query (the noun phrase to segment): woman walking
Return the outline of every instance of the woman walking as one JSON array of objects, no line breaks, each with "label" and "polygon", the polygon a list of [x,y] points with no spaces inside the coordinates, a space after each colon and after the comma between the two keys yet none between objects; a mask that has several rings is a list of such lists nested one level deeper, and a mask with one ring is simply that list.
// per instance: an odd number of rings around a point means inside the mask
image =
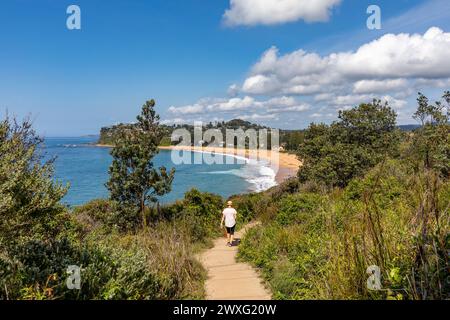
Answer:
[{"label": "woman walking", "polygon": [[222,214],[221,227],[222,229],[225,221],[225,226],[227,230],[227,246],[231,247],[233,245],[235,228],[236,224],[236,220],[237,212],[232,206],[233,205],[232,201],[228,201],[227,204],[227,208],[223,210]]}]

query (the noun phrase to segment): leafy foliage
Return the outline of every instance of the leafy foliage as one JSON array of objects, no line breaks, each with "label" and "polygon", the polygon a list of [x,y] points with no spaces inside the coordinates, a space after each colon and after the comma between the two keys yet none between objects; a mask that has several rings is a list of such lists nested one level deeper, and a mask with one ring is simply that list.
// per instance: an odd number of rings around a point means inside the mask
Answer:
[{"label": "leafy foliage", "polygon": [[[276,299],[450,299],[448,253],[450,249],[449,114],[450,93],[446,92],[441,100],[431,105],[425,96],[419,95],[419,107],[415,116],[422,124],[421,128],[405,135],[399,148],[399,136],[395,128],[395,113],[387,106],[376,101],[339,114],[341,119],[330,126],[314,124],[306,131],[300,154],[305,155],[305,168],[300,171],[301,182],[295,178],[266,192],[232,197],[243,223],[258,217],[264,224],[250,230],[241,245],[239,257],[260,267]],[[137,124],[121,133],[122,142],[112,151],[117,153],[110,183],[115,195],[112,200],[96,200],[77,208],[70,215],[59,202],[66,190],[52,180],[52,161],[43,162],[39,149],[42,140],[36,136],[28,121],[19,124],[7,118],[0,123],[0,273],[0,299],[178,299],[203,297],[204,271],[195,259],[196,250],[221,232],[217,226],[224,203],[221,197],[193,189],[185,194],[185,198],[171,205],[148,207],[162,194],[169,191],[173,172],[158,171],[150,164],[160,138],[153,102],[147,102]],[[67,265],[80,265],[82,279],[81,290],[68,290],[65,284]],[[368,265],[381,267],[383,291],[369,291],[366,285]],[[140,222],[151,222],[151,228],[139,228]]]},{"label": "leafy foliage", "polygon": [[307,215],[314,211],[320,204],[321,198],[318,194],[310,194],[304,193],[306,194],[301,194],[289,195],[281,200],[279,204],[279,211],[276,217],[277,222],[281,225],[289,225],[293,223],[301,223],[303,219],[305,219],[304,215]]},{"label": "leafy foliage", "polygon": [[218,234],[218,222],[220,221],[221,213],[224,205],[222,197],[209,193],[202,193],[195,189],[193,189],[185,194],[185,198],[183,202],[183,209],[180,211],[181,217],[188,227],[192,242],[204,242],[211,237]]},{"label": "leafy foliage", "polygon": [[[137,125],[120,132],[120,136],[111,152],[113,161],[109,170],[110,179],[106,186],[110,192],[111,199],[115,201],[123,208],[125,212],[135,211],[137,215],[131,218],[146,224],[145,212],[146,206],[157,201],[158,197],[170,192],[175,170],[173,168],[169,173],[164,166],[158,170],[153,167],[152,159],[158,152],[158,146],[162,138],[161,131],[158,123],[159,117],[154,110],[155,102],[152,100],[147,102],[143,105],[141,114],[137,118]],[[139,219],[137,213],[141,213]]]},{"label": "leafy foliage", "polygon": [[303,166],[299,172],[299,177],[302,182],[310,180],[329,186],[345,187],[352,178],[361,176],[368,169],[374,166],[388,156],[396,155],[399,142],[399,135],[396,128],[396,114],[387,104],[383,105],[380,101],[375,100],[370,104],[363,104],[353,109],[340,112],[338,121],[329,126],[322,124],[312,124],[305,132],[304,142],[300,146],[298,154],[303,162]]},{"label": "leafy foliage", "polygon": [[[427,98],[420,94],[417,118],[423,124],[420,128],[404,136],[400,150],[397,157],[397,142],[383,146],[385,140],[390,136],[397,137],[392,125],[393,113],[375,106],[361,107],[341,115],[341,121],[330,126],[312,125],[307,131],[303,150],[309,157],[303,183],[292,180],[266,193],[256,201],[265,203],[266,208],[254,212],[266,223],[250,231],[242,242],[239,255],[241,259],[252,263],[261,269],[276,299],[446,299],[450,297],[448,252],[450,248],[450,183],[448,175],[448,116],[442,101],[430,106]],[[380,266],[383,291],[370,291],[367,287],[367,268],[372,265]],[[337,165],[340,160],[344,173],[347,168],[356,168],[358,176],[344,176]],[[325,183],[338,186],[342,184],[343,188],[323,189],[316,185]],[[350,150],[355,154],[349,159],[339,157],[339,153]],[[327,140],[337,136],[338,144],[332,145]],[[325,175],[321,170],[334,170],[335,174]],[[450,95],[446,93],[443,100],[447,103]],[[373,155],[376,159],[369,162],[368,155]],[[357,159],[366,159],[363,164]]]},{"label": "leafy foliage", "polygon": [[[204,271],[194,257],[191,228],[182,218],[172,214],[172,220],[160,220],[149,229],[134,229],[134,233],[129,232],[132,224],[136,228],[136,212],[131,210],[128,216],[119,202],[107,200],[97,200],[77,208],[71,213],[59,202],[67,190],[53,181],[53,161],[43,161],[40,151],[42,141],[33,131],[28,121],[18,124],[13,120],[7,118],[0,123],[0,299],[170,299],[199,298],[203,296]],[[81,266],[81,290],[69,290],[66,285],[68,265]],[[208,196],[203,199],[201,195],[195,206],[203,208],[203,212],[211,212],[213,201],[221,201],[220,197]],[[151,115],[150,109],[146,109],[141,119],[144,130],[151,130],[146,121]],[[167,212],[179,212],[180,207],[175,203]],[[157,185],[158,192],[165,187]]]},{"label": "leafy foliage", "polygon": [[32,128],[30,121],[26,120],[19,124],[15,119],[6,118],[0,122],[0,245],[16,241],[23,237],[33,236],[47,238],[51,238],[58,229],[55,220],[55,216],[64,214],[64,208],[59,202],[66,193],[66,188],[54,182],[51,178],[53,172],[52,165],[52,160],[42,163],[42,156],[39,149],[42,144],[42,139],[38,137]]},{"label": "leafy foliage", "polygon": [[432,168],[439,171],[445,177],[450,177],[450,112],[450,92],[446,91],[442,98],[443,101],[437,101],[434,105],[429,103],[429,101],[423,94],[419,93],[418,103],[419,105],[418,109],[414,116],[421,124],[421,128],[417,129],[412,137],[412,141],[409,156],[415,158],[416,162],[428,169]]},{"label": "leafy foliage", "polygon": [[[354,179],[343,191],[339,190],[317,194],[287,194],[281,198],[268,200],[276,213],[263,225],[250,230],[241,244],[239,257],[260,268],[276,299],[445,299],[449,297],[450,289],[448,285],[448,260],[450,220],[449,182],[440,180],[431,190],[427,188],[437,176],[425,174],[413,175],[408,162],[392,160],[380,164],[368,172],[364,178]],[[367,277],[366,270],[369,265],[378,265],[382,271],[382,284],[384,291],[368,291],[366,284]],[[264,215],[266,211],[259,211],[256,216]]]}]

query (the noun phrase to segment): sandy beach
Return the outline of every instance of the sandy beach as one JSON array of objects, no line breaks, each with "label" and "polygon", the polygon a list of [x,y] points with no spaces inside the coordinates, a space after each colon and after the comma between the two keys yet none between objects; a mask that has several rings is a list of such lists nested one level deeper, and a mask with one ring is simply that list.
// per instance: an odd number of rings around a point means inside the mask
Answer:
[{"label": "sandy beach", "polygon": [[[272,167],[277,167],[278,169],[275,179],[278,184],[279,184],[291,177],[295,177],[302,162],[297,159],[296,155],[284,152],[278,152],[271,150],[256,150],[251,152],[247,149],[226,148],[216,147],[168,146],[160,146],[159,149],[164,150],[183,150],[197,152],[204,152],[222,154],[262,160],[268,161]],[[96,147],[104,147],[108,148],[112,147],[111,145],[97,144]]]},{"label": "sandy beach", "polygon": [[180,146],[165,146],[159,148],[163,150],[182,150],[198,152],[206,152],[244,157],[248,159],[256,159],[268,161],[272,167],[278,168],[275,179],[278,184],[291,177],[296,176],[298,170],[302,163],[297,159],[296,155],[283,152],[278,152],[271,150],[258,150],[250,151],[247,149],[223,148],[219,147],[202,147]]}]

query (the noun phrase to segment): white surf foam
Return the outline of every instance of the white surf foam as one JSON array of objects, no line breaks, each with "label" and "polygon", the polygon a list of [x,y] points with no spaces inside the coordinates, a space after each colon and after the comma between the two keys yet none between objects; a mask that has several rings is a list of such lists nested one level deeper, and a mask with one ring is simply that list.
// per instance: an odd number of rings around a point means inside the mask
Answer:
[{"label": "white surf foam", "polygon": [[[208,172],[208,174],[230,174],[235,175],[244,179],[251,185],[250,191],[257,192],[261,192],[271,188],[277,185],[275,171],[269,166],[267,161],[250,159],[240,156],[221,153],[214,153],[218,155],[223,155],[228,157],[232,157],[243,162],[244,164],[242,168],[238,169],[234,169],[222,171],[218,171]],[[207,153],[212,154],[208,151],[194,151],[192,152]]]},{"label": "white surf foam", "polygon": [[249,179],[247,181],[253,184],[255,188],[255,190],[253,191],[259,192],[267,190],[277,185],[275,178],[276,176],[274,170],[269,167],[265,166],[260,166],[259,169],[259,176]]}]

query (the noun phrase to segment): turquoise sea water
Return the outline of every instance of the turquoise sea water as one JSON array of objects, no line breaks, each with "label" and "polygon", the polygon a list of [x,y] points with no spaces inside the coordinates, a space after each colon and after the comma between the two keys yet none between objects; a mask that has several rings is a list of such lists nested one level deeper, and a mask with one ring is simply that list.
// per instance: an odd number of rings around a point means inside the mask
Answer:
[{"label": "turquoise sea water", "polygon": [[[75,138],[46,138],[45,143],[45,151],[48,157],[56,156],[55,167],[55,179],[65,184],[70,183],[70,189],[62,202],[72,206],[80,205],[94,199],[108,197],[108,191],[104,185],[108,179],[108,170],[112,159],[107,148],[95,147],[89,144],[95,143],[98,137],[79,137]],[[188,164],[174,165],[171,159],[171,151],[162,150],[154,159],[154,167],[164,166],[168,168],[175,167],[176,171],[172,192],[162,198],[160,202],[167,203],[183,197],[184,193],[194,187],[200,190],[215,193],[225,197],[235,194],[266,189],[274,184],[274,175],[260,163],[256,164],[249,164],[234,158],[226,157],[233,160],[234,164],[215,164],[211,165],[203,164]],[[195,154],[189,153],[192,159]]]}]

